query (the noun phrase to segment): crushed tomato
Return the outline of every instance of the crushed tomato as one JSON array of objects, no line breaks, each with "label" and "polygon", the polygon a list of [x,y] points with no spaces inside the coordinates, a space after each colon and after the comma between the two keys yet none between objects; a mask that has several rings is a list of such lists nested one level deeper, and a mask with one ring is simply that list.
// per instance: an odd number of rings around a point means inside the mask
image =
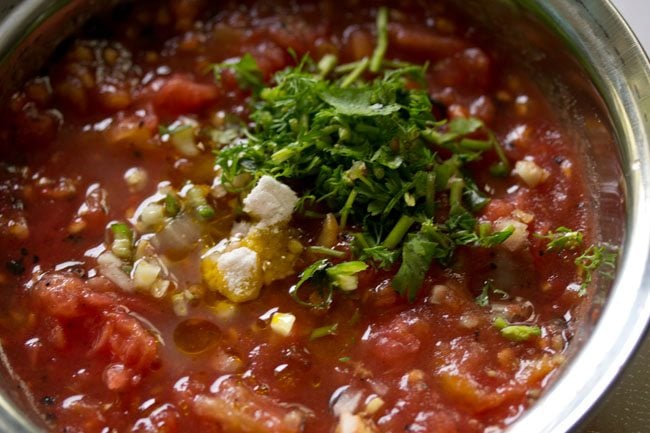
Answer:
[{"label": "crushed tomato", "polygon": [[[180,244],[158,235],[159,246],[172,254],[177,285],[189,281],[186,299],[175,304],[160,285],[162,296],[151,296],[131,287],[127,290],[99,268],[97,258],[105,248],[107,225],[133,217],[139,206],[163,184],[181,189],[186,182],[211,187],[215,174],[213,149],[206,145],[190,148],[172,145],[160,129],[186,115],[202,127],[220,129],[233,118],[247,119],[249,92],[227,71],[216,83],[209,65],[251,53],[266,79],[295,61],[288,50],[317,59],[331,53],[348,62],[373,55],[376,7],[369,2],[349,2],[354,8],[329,0],[313,2],[229,2],[216,10],[205,0],[172,0],[121,6],[115,17],[100,18],[38,76],[14,95],[0,126],[0,257],[6,265],[0,272],[0,336],[11,370],[21,380],[36,417],[52,432],[72,432],[339,433],[392,432],[479,433],[503,428],[532,403],[565,360],[564,356],[576,325],[576,310],[589,301],[574,290],[578,278],[571,254],[545,254],[545,243],[533,235],[563,226],[584,231],[587,241],[593,237],[586,189],[575,150],[540,91],[497,45],[444,2],[425,9],[408,0],[391,4],[388,57],[431,65],[426,75],[438,118],[477,117],[494,130],[510,161],[533,161],[543,172],[533,184],[514,174],[497,180],[476,164],[477,183],[493,197],[480,216],[490,222],[517,220],[528,229],[502,249],[460,248],[451,267],[432,266],[416,301],[409,303],[389,286],[393,271],[370,268],[360,274],[357,290],[337,297],[327,313],[299,305],[287,294],[297,275],[269,282],[256,300],[236,305],[196,284],[199,267],[190,227],[183,227]],[[303,247],[323,238],[321,222],[295,217],[288,233],[274,240],[300,269],[311,262]],[[229,194],[207,197],[218,217],[209,226],[212,239],[228,237],[237,211]],[[542,334],[518,343],[507,339],[493,323],[497,316],[514,323],[540,326]],[[295,317],[288,332],[278,333],[270,323],[277,312]],[[507,292],[507,299],[489,291],[489,306],[475,302],[487,282]],[[325,246],[347,251],[349,239],[336,237]],[[314,339],[313,330],[325,330]]]}]

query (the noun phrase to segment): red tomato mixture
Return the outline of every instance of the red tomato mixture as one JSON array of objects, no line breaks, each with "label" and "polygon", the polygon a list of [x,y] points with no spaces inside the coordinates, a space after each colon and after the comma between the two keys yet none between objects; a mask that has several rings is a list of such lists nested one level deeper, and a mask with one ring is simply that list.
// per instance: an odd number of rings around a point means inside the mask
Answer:
[{"label": "red tomato mixture", "polygon": [[[480,30],[443,3],[401,1],[388,5],[386,60],[428,64],[424,78],[436,120],[473,119],[493,133],[510,166],[507,172],[495,177],[486,168],[498,158],[491,153],[464,166],[488,201],[474,213],[479,223],[489,231],[508,228],[509,238],[489,247],[460,245],[449,262],[433,261],[418,292],[410,299],[392,286],[401,259],[384,267],[371,263],[344,274],[327,306],[317,291],[301,294],[302,304],[289,294],[309,265],[324,257],[335,263],[354,260],[352,234],[362,221],[342,222],[342,212],[317,203],[310,213],[283,214],[285,197],[291,213],[302,183],[257,176],[257,186],[244,176],[224,189],[214,155],[242,136],[232,124],[251,127],[253,88],[242,84],[234,65],[254,60],[253,75],[269,88],[277,71],[297,65],[306,53],[317,63],[324,57],[354,67],[377,51],[377,5],[353,1],[227,3],[216,8],[203,0],[174,0],[122,6],[111,16],[98,19],[78,38],[65,45],[47,68],[12,97],[1,125],[0,206],[0,336],[9,368],[20,383],[27,403],[49,431],[72,433],[144,432],[317,433],[413,432],[458,433],[496,432],[513,422],[534,401],[564,360],[589,276],[573,263],[593,237],[585,184],[573,148],[538,88]],[[442,192],[440,209],[449,209],[453,193]],[[566,240],[557,228],[570,227]],[[564,239],[563,249],[548,243]]]}]

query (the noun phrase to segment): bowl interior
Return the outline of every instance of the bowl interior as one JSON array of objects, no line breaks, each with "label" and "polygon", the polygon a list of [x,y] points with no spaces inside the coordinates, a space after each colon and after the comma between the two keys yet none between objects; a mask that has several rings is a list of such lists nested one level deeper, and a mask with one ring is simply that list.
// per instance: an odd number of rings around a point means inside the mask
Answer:
[{"label": "bowl interior", "polygon": [[[478,20],[499,44],[512,53],[512,59],[528,71],[551,101],[584,158],[581,167],[587,174],[594,225],[600,241],[622,247],[619,262],[619,273],[613,287],[610,282],[602,281],[591,305],[578,313],[582,326],[571,347],[571,361],[532,409],[511,427],[510,431],[519,433],[568,431],[580,421],[613,381],[643,335],[650,313],[650,276],[649,272],[650,228],[643,220],[650,214],[650,156],[648,152],[650,129],[650,68],[641,48],[611,4],[604,2],[586,7],[582,2],[514,0],[468,0],[460,5],[464,12]],[[41,67],[59,43],[83,24],[88,17],[113,5],[118,1],[68,0],[48,1],[26,0],[5,2],[0,14],[11,14],[0,23],[0,98],[6,100],[22,81]],[[33,413],[34,402],[13,387],[0,389],[0,431],[33,432],[39,429],[24,414]],[[4,383],[13,383],[12,372],[3,367]]]}]

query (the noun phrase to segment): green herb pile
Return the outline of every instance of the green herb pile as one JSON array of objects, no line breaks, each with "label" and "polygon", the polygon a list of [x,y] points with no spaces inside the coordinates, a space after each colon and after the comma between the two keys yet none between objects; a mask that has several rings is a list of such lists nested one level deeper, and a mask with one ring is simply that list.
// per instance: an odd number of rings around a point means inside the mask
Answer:
[{"label": "green herb pile", "polygon": [[[354,252],[358,259],[382,267],[389,267],[400,260],[400,266],[392,285],[400,293],[414,299],[433,261],[448,264],[457,246],[464,245],[490,247],[502,242],[512,233],[512,227],[493,234],[489,224],[479,225],[474,215],[488,203],[489,199],[481,193],[465,168],[467,163],[480,159],[485,152],[495,152],[498,162],[490,168],[495,176],[509,173],[509,164],[493,135],[478,119],[456,119],[450,122],[434,119],[432,103],[426,90],[425,66],[386,61],[383,57],[386,50],[386,10],[381,8],[378,17],[378,43],[373,58],[339,66],[334,56],[326,56],[317,64],[306,56],[297,65],[275,74],[272,86],[265,87],[253,58],[247,54],[239,62],[215,66],[215,76],[228,67],[235,73],[242,87],[253,90],[251,122],[246,140],[222,149],[217,156],[224,185],[234,192],[248,188],[264,174],[302,186],[300,210],[309,214],[321,204],[337,214],[342,228],[354,227]],[[244,173],[251,183],[242,186],[240,180]]]},{"label": "green herb pile", "polygon": [[[377,17],[377,45],[373,56],[353,63],[339,65],[336,57],[329,55],[316,62],[306,56],[294,66],[277,73],[269,86],[265,85],[253,57],[246,55],[238,61],[214,66],[217,80],[227,68],[235,74],[241,87],[251,91],[251,125],[244,139],[222,149],[217,156],[224,186],[234,192],[246,191],[264,174],[300,187],[301,199],[298,210],[309,217],[324,207],[337,215],[340,226],[354,236],[353,254],[358,261],[385,268],[401,263],[392,283],[396,291],[414,300],[432,263],[448,264],[458,246],[492,247],[506,240],[514,232],[512,227],[493,233],[491,224],[479,224],[475,215],[490,201],[477,187],[466,166],[491,153],[490,173],[495,176],[506,176],[510,171],[509,163],[494,135],[479,119],[471,118],[448,121],[435,118],[425,79],[426,66],[389,61],[384,58],[387,46],[387,9],[381,8]],[[320,260],[305,271],[298,286],[308,280],[315,283],[328,275],[329,260]],[[327,288],[322,305],[329,304],[336,281],[325,278],[319,285]],[[293,297],[300,299],[294,286]]]}]

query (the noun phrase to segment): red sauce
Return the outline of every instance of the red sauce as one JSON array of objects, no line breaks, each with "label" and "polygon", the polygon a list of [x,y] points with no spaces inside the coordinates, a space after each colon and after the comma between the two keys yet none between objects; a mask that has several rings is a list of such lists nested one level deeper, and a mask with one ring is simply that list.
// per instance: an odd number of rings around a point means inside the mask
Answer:
[{"label": "red sauce", "polygon": [[[341,412],[363,413],[364,426],[351,431],[467,433],[505,427],[532,403],[560,365],[575,324],[572,312],[584,301],[571,286],[578,280],[571,252],[544,254],[545,243],[531,234],[563,226],[584,230],[590,240],[585,187],[574,150],[539,89],[476,29],[440,2],[426,10],[407,0],[391,8],[388,57],[420,63],[428,60],[430,92],[444,117],[479,116],[496,133],[512,162],[529,157],[549,174],[547,181],[533,188],[514,175],[500,181],[482,174],[478,183],[494,197],[481,216],[491,222],[520,211],[529,216],[526,246],[518,251],[461,248],[451,268],[432,267],[418,299],[411,304],[391,290],[389,271],[365,271],[355,295],[337,298],[327,314],[295,303],[286,292],[295,276],[271,284],[256,300],[237,306],[232,316],[214,313],[215,295],[190,305],[187,317],[176,316],[169,300],[125,292],[97,272],[95,248],[104,242],[106,224],[126,217],[165,180],[178,188],[187,180],[210,184],[214,175],[211,152],[185,158],[160,139],[158,127],[190,114],[203,123],[219,122],[225,112],[245,117],[247,95],[227,73],[218,85],[206,71],[208,65],[251,52],[266,76],[294,62],[287,49],[318,58],[331,52],[348,62],[373,53],[375,7],[344,8],[336,2],[238,5],[229,3],[215,12],[202,0],[178,0],[124,8],[119,14],[72,42],[56,61],[15,95],[2,122],[0,190],[0,260],[8,265],[0,271],[0,337],[11,368],[23,382],[35,412],[52,432],[294,432],[333,433]],[[512,321],[541,325],[543,336],[524,342],[509,342],[492,323],[496,311]],[[492,297],[492,308],[481,307],[474,302],[486,280],[509,290],[507,302]],[[279,336],[269,328],[272,311],[294,314],[297,320],[289,337]],[[141,188],[128,189],[123,174],[134,166],[148,174]],[[317,228],[300,220],[293,222],[305,244],[312,242]],[[336,334],[310,341],[312,329],[337,323]]]}]

